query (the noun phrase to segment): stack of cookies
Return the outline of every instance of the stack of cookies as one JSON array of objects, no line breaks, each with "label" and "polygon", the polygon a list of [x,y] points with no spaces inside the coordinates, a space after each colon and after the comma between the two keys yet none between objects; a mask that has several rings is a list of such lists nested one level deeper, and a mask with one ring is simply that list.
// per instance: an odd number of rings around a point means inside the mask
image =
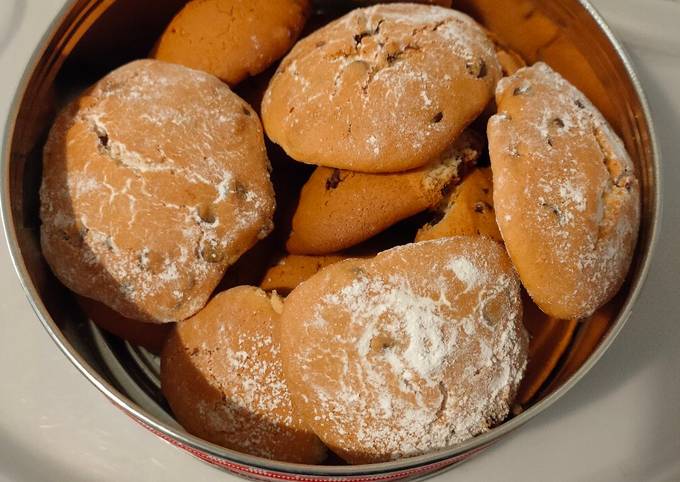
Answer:
[{"label": "stack of cookies", "polygon": [[[128,340],[161,353],[161,388],[178,421],[192,434],[231,449],[276,460],[322,464],[330,450],[349,463],[371,463],[419,455],[449,447],[493,428],[534,398],[548,380],[581,320],[590,316],[617,293],[629,268],[639,226],[639,188],[634,166],[617,134],[584,95],[544,63],[525,67],[523,59],[468,16],[450,8],[450,2],[391,3],[352,10],[316,29],[304,25],[312,13],[308,0],[192,0],[176,15],[156,44],[149,59],[135,61],[112,71],[64,109],[55,121],[45,147],[41,196],[41,242],[45,259],[95,323]],[[251,107],[232,88],[260,104]]]}]

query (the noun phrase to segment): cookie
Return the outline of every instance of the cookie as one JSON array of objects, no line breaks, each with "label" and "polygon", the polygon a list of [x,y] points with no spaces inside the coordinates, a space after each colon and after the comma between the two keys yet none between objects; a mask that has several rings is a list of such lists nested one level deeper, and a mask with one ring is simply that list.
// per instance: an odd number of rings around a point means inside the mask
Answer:
[{"label": "cookie", "polygon": [[578,320],[560,320],[544,314],[527,296],[524,303],[524,325],[528,332],[530,337],[527,368],[523,379],[518,390],[515,402],[521,406],[525,405],[533,399],[555,368],[571,342],[576,328],[578,324]]},{"label": "cookie", "polygon": [[330,265],[297,287],[285,300],[280,330],[283,367],[295,404],[303,418],[332,450],[350,463],[371,463],[419,455],[454,445],[488,430],[507,416],[526,364],[528,338],[522,324],[522,307],[519,282],[502,245],[483,237],[457,237],[406,245],[386,251],[369,260],[352,259]]},{"label": "cookie", "polygon": [[533,1],[518,0],[509,8],[499,8],[498,0],[456,0],[456,7],[470,14],[506,44],[510,46],[529,62],[533,63],[542,58],[542,51],[560,36],[560,26],[546,14],[547,8],[540,3]]},{"label": "cookie", "polygon": [[110,308],[103,304],[94,300],[80,296],[76,297],[78,304],[89,319],[100,328],[132,344],[141,346],[155,354],[159,354],[167,337],[171,330],[173,325],[172,323],[159,324],[147,323],[126,318]]},{"label": "cookie", "polygon": [[301,283],[309,278],[325,267],[348,258],[346,256],[338,255],[316,256],[294,255],[287,255],[281,259],[273,266],[268,269],[260,284],[260,288],[266,291],[276,291],[279,295],[286,296]]},{"label": "cookie", "polygon": [[373,173],[398,172],[423,166],[440,154],[483,110],[493,96],[493,89],[502,72],[492,43],[478,24],[460,12],[436,6],[409,4],[387,4],[355,10],[323,27],[299,42],[282,62],[264,97],[262,108],[263,121],[267,135],[297,161],[334,168]]},{"label": "cookie", "polygon": [[502,80],[497,87],[496,98],[499,113],[491,118],[488,125],[488,137],[493,178],[496,218],[508,251],[527,291],[542,311],[558,319],[576,319],[588,316],[605,303],[618,291],[628,271],[636,241],[640,218],[640,191],[633,164],[622,142],[596,108],[575,88],[544,63],[538,63]]},{"label": "cookie", "polygon": [[514,74],[518,70],[526,66],[526,63],[518,53],[508,48],[497,46],[496,53],[504,76],[508,76]]},{"label": "cookie", "polygon": [[302,189],[299,202],[292,221],[292,231],[285,247],[290,253],[314,255],[334,253],[355,245],[373,236],[400,221],[439,204],[448,188],[457,181],[463,169],[476,161],[483,147],[483,141],[475,132],[468,130],[433,161],[423,167],[406,172],[387,174],[371,174],[321,167],[317,168]]},{"label": "cookie", "polygon": [[161,356],[161,380],[162,390],[178,421],[188,432],[216,444],[245,453],[276,460],[301,463],[320,463],[325,457],[325,447],[293,410],[290,397],[282,372],[278,341],[272,335],[280,321],[280,299],[273,297],[254,287],[242,286],[218,294],[195,316],[178,324],[166,342]]},{"label": "cookie", "polygon": [[310,0],[194,0],[187,3],[173,19],[159,39],[152,55],[156,59],[183,65],[210,73],[232,86],[249,77],[260,73],[281,57],[292,47],[302,30],[310,11]]},{"label": "cookie", "polygon": [[497,241],[503,242],[496,221],[493,200],[492,174],[490,168],[480,168],[474,170],[457,186],[446,196],[439,209],[440,219],[426,225],[417,232],[415,242],[453,236],[466,235],[474,236],[480,235],[489,237]]},{"label": "cookie", "polygon": [[497,35],[490,31],[486,31],[487,35],[494,44],[497,57],[501,66],[503,76],[508,76],[513,74],[522,67],[526,67],[526,63],[522,56],[516,51],[511,48],[504,42]]},{"label": "cookie", "polygon": [[44,149],[41,200],[41,244],[44,257],[59,280],[75,293],[102,302],[125,317],[141,321],[162,322],[183,320],[200,310],[229,265],[271,229],[274,202],[261,126],[254,111],[215,77],[177,65],[153,60],[142,60],[125,65],[106,76],[60,113],[51,130]]}]

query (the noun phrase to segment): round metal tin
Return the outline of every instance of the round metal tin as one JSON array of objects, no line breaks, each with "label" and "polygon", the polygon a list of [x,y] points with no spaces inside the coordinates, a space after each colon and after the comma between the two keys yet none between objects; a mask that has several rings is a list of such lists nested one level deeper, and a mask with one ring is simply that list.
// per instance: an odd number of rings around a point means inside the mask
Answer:
[{"label": "round metal tin", "polygon": [[[279,462],[246,455],[207,442],[185,432],[174,420],[159,390],[157,361],[150,353],[103,333],[85,318],[70,294],[50,272],[40,253],[38,206],[42,145],[56,111],[74,93],[112,68],[148,52],[160,31],[185,0],[68,0],[35,49],[16,94],[4,137],[1,162],[3,226],[14,265],[31,305],[50,336],[79,371],[111,402],[156,435],[211,464],[244,477],[265,480],[300,480],[304,481],[420,479],[460,463],[530,420],[558,400],[584,376],[608,348],[629,317],[646,276],[660,226],[661,170],[651,117],[643,92],[626,52],[592,6],[584,0],[557,0],[549,3],[530,0],[462,0],[456,4],[495,32],[506,43],[531,61],[544,60],[572,81],[591,98],[621,135],[636,164],[642,187],[642,222],[637,249],[626,284],[617,299],[607,331],[587,360],[557,386],[549,386],[528,409],[488,432],[451,448],[424,455],[385,463],[353,466],[339,465],[314,466]],[[319,9],[340,8],[341,0],[316,2]],[[530,22],[531,28],[522,28],[522,22]]]}]

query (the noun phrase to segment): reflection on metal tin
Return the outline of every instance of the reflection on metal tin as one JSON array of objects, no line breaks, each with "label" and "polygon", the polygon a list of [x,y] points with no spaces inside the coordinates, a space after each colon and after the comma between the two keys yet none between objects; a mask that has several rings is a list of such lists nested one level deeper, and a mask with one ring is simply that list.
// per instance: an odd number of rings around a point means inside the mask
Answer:
[{"label": "reflection on metal tin", "polygon": [[[2,217],[13,262],[31,304],[50,336],[81,373],[121,410],[160,437],[211,464],[241,476],[263,480],[379,480],[418,479],[450,467],[475,454],[540,413],[566,393],[599,359],[626,322],[648,271],[660,220],[660,164],[650,115],[642,90],[625,52],[595,10],[584,0],[556,0],[548,3],[531,0],[461,0],[455,4],[495,32],[500,39],[531,62],[543,59],[588,95],[618,131],[636,163],[642,187],[642,224],[637,248],[627,282],[615,306],[588,328],[590,332],[576,339],[566,356],[573,353],[560,377],[547,382],[541,396],[524,411],[489,432],[445,450],[394,462],[354,466],[312,466],[279,462],[246,455],[211,444],[187,433],[174,421],[160,391],[157,359],[146,351],[130,345],[100,331],[84,317],[72,296],[51,274],[41,255],[39,240],[38,195],[41,173],[41,153],[46,135],[58,108],[86,85],[127,60],[146,56],[159,33],[186,1],[174,0],[153,3],[154,9],[137,0],[71,0],[59,13],[37,47],[17,92],[7,128],[2,156]],[[317,2],[320,11],[332,4],[333,14],[349,9],[348,2]],[[579,350],[578,339],[591,343],[587,352]]]}]

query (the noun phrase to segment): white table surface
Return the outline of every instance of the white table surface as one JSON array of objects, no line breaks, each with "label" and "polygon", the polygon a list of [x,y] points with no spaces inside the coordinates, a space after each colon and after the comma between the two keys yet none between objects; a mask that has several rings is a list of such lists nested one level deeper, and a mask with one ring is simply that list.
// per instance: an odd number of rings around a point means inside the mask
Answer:
[{"label": "white table surface", "polygon": [[[436,480],[509,481],[680,481],[680,160],[680,3],[676,0],[598,0],[594,2],[627,45],[651,102],[663,158],[665,194],[663,230],[650,276],[634,313],[626,327],[601,361],[569,394],[517,432],[478,457],[441,476]],[[24,481],[227,480],[233,477],[199,462],[137,426],[105,400],[60,353],[33,314],[12,269],[3,239],[0,255],[0,481]],[[22,69],[42,32],[65,0],[0,0],[0,121],[3,125]]]}]

